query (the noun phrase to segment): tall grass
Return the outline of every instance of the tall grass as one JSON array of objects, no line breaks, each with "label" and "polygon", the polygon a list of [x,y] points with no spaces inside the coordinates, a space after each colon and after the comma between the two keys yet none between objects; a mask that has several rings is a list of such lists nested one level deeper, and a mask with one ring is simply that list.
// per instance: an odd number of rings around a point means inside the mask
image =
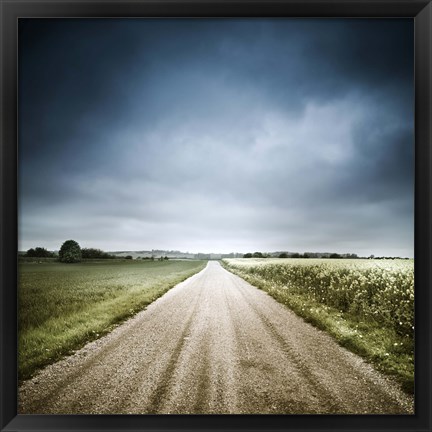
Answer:
[{"label": "tall grass", "polygon": [[83,345],[87,342],[109,332],[113,326],[138,312],[178,283],[201,270],[205,265],[205,261],[127,261],[105,260],[75,264],[63,264],[55,262],[24,262],[19,265],[18,308],[18,367],[20,380],[29,378],[38,369],[58,359]]},{"label": "tall grass", "polygon": [[224,261],[225,267],[267,292],[280,302],[285,304],[308,321],[332,334],[340,343],[355,352],[362,355],[383,371],[396,376],[408,392],[413,390],[414,376],[414,260],[281,259],[274,260],[256,259],[229,259]]}]

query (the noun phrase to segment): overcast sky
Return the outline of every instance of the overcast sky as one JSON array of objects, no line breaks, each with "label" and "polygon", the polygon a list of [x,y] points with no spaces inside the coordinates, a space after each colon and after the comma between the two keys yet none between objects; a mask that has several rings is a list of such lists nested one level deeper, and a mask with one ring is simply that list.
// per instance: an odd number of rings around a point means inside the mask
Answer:
[{"label": "overcast sky", "polygon": [[402,256],[413,256],[414,175],[413,76],[413,20],[305,20],[301,19],[159,20],[30,20],[19,20],[19,250],[40,246],[54,250],[69,238],[78,241],[81,246],[113,250],[173,249],[193,252],[314,251]]}]

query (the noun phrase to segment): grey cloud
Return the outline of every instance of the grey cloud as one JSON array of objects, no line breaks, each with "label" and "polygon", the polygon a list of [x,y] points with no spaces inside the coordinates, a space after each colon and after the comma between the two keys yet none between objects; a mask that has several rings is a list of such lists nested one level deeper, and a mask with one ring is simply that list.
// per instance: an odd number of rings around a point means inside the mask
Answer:
[{"label": "grey cloud", "polygon": [[56,21],[24,23],[20,35],[20,243],[24,249],[39,244],[53,248],[66,238],[76,238],[85,244],[108,249],[138,249],[166,247],[176,249],[233,251],[290,249],[372,253],[391,251],[412,256],[412,229],[413,223],[412,22],[407,20],[375,21],[312,20],[156,21],[69,22],[66,26]]}]

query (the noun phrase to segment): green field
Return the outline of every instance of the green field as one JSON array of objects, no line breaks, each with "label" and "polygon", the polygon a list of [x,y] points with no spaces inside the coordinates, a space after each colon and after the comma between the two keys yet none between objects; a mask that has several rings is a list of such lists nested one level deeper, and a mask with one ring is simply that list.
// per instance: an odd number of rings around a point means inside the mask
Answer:
[{"label": "green field", "polygon": [[227,269],[267,292],[278,301],[286,305],[307,321],[331,334],[341,345],[362,356],[373,364],[380,370],[397,378],[407,392],[412,392],[414,388],[414,260],[314,259],[225,259],[222,263]]},{"label": "green field", "polygon": [[206,261],[184,261],[178,260],[154,261],[105,260],[75,264],[64,264],[50,260],[40,260],[32,262],[19,262],[18,310],[18,367],[20,380],[28,379],[38,369],[57,360],[82,346],[89,341],[95,339],[112,330],[115,325],[137,313],[174,286],[205,267]]}]

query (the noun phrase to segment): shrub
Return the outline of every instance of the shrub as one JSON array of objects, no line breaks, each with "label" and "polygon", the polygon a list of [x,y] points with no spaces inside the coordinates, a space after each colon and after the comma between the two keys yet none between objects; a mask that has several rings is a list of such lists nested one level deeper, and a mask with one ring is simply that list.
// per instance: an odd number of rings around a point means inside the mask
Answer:
[{"label": "shrub", "polygon": [[26,253],[26,257],[32,257],[45,258],[49,258],[54,257],[54,253],[51,252],[44,248],[40,247],[36,247],[36,248],[32,249],[34,248],[29,249]]},{"label": "shrub", "polygon": [[103,251],[99,249],[91,248],[82,248],[81,250],[82,254],[82,258],[89,259],[104,259],[115,258],[115,256]]}]

